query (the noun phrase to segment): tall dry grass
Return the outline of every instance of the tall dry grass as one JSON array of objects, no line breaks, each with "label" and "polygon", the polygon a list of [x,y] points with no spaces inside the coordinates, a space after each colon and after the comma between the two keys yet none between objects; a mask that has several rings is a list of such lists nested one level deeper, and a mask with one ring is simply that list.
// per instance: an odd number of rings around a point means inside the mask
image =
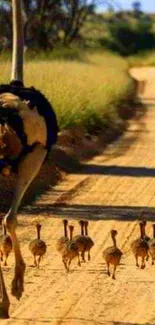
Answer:
[{"label": "tall dry grass", "polygon": [[[81,61],[60,60],[40,59],[40,58],[28,60],[25,64],[25,85],[30,86],[32,85],[41,90],[51,102],[57,114],[60,129],[69,128],[75,125],[84,126],[88,131],[92,131],[103,128],[120,128],[123,123],[119,113],[118,107],[133,97],[134,89],[133,81],[129,76],[127,71],[128,67],[125,60],[116,55],[105,52],[106,53],[90,54],[86,53]],[[11,67],[11,63],[9,59],[1,60],[0,67],[1,72],[0,77],[0,83],[9,82]]]},{"label": "tall dry grass", "polygon": [[151,51],[142,52],[136,55],[130,56],[128,58],[129,65],[130,67],[139,66],[155,66],[155,50],[151,50]]}]

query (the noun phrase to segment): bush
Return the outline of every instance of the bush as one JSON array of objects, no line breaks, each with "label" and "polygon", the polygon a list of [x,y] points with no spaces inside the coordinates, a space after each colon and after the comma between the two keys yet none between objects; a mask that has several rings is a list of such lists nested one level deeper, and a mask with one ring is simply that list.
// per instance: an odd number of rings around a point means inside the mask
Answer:
[{"label": "bush", "polygon": [[112,24],[109,24],[108,29],[109,34],[108,38],[104,39],[104,38],[100,40],[100,45],[105,46],[110,49],[119,53],[124,56],[132,55],[144,50],[153,49],[155,46],[155,35],[153,31],[152,30],[152,23],[151,19],[148,19],[148,17],[144,15],[141,15],[140,18],[135,20],[127,18],[115,19]]}]

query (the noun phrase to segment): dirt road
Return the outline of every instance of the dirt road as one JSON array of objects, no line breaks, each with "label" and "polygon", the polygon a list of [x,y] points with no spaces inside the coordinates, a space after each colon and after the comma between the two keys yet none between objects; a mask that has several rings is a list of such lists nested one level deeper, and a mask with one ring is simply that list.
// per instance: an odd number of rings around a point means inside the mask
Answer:
[{"label": "dirt road", "polygon": [[[0,322],[4,324],[19,325],[39,324],[62,325],[107,325],[155,324],[155,268],[148,263],[146,269],[142,270],[136,268],[134,259],[129,250],[130,244],[139,234],[137,219],[143,215],[148,219],[147,232],[152,236],[151,222],[155,217],[155,75],[155,69],[140,68],[131,72],[140,79],[146,79],[147,83],[143,99],[147,104],[146,114],[140,119],[132,122],[126,134],[118,141],[111,145],[104,153],[85,163],[82,170],[75,174],[71,174],[63,181],[40,197],[34,206],[27,207],[25,211],[19,218],[20,225],[18,229],[23,255],[27,265],[25,280],[25,293],[19,302],[10,295],[11,305],[10,313],[12,318]],[[76,233],[80,232],[76,219],[87,217],[90,221],[90,234],[96,243],[91,254],[92,260],[88,263],[82,264],[81,268],[77,266],[77,261],[73,262],[71,266],[72,272],[66,275],[60,257],[55,248],[56,241],[62,234],[61,216],[67,216],[76,227]],[[116,281],[109,278],[105,272],[105,265],[102,259],[102,250],[111,244],[109,234],[110,228],[116,228],[118,232],[118,245],[125,253],[120,266],[116,274]],[[29,240],[35,237],[35,230],[32,224],[37,219],[43,223],[42,237],[48,244],[47,254],[42,263],[40,269],[36,269],[31,266],[32,258],[28,249]],[[14,259],[12,254],[9,259],[9,266],[3,268],[8,290],[10,292],[10,285],[13,274]]]}]

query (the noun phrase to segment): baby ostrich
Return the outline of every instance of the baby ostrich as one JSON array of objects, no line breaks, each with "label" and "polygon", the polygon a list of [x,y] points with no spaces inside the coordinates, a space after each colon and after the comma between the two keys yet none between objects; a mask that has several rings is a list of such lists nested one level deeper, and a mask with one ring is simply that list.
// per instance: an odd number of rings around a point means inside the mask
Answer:
[{"label": "baby ostrich", "polygon": [[90,236],[89,238],[88,231],[88,223],[89,225],[88,221],[84,221],[85,235],[86,244],[85,247],[85,252],[88,252],[88,260],[89,262],[91,258],[90,253],[90,251],[94,245],[94,243],[92,239],[91,238]]},{"label": "baby ostrich", "polygon": [[[143,231],[144,233],[143,238],[148,244],[150,240],[150,239],[149,235],[148,237],[145,230],[146,228],[146,224],[147,224],[146,220],[142,220],[144,226]],[[147,262],[149,259],[149,252],[146,257]]]},{"label": "baby ostrich", "polygon": [[85,223],[82,219],[81,221],[80,219],[79,224],[81,228],[81,234],[79,235],[74,236],[73,239],[73,240],[76,244],[78,248],[78,250],[81,254],[82,260],[83,262],[87,262],[85,260],[85,252],[87,248],[88,244],[88,239],[85,235],[84,237],[84,223]]},{"label": "baby ostrich", "polygon": [[[25,192],[39,171],[53,144],[56,142],[58,130],[57,122],[55,114],[50,104],[44,95],[33,87],[25,87],[23,81],[23,47],[24,41],[22,7],[22,0],[12,0],[13,24],[13,53],[11,83],[9,84],[0,85],[0,124],[2,125],[0,139],[0,171],[6,175],[11,171],[17,173],[16,186],[15,186],[12,204],[8,212],[4,217],[4,223],[11,237],[13,245],[15,257],[15,269],[11,293],[18,299],[20,299],[24,290],[24,283],[25,263],[21,251],[20,246],[16,232],[17,220],[17,215],[18,209]],[[0,312],[0,317],[8,317],[9,305],[10,305],[5,286],[1,269],[0,270],[1,293]]]},{"label": "baby ostrich", "polygon": [[106,248],[103,252],[103,258],[105,259],[107,266],[107,273],[110,277],[110,264],[114,265],[113,266],[113,272],[112,279],[115,279],[115,274],[117,266],[121,263],[120,262],[123,252],[122,254],[121,250],[117,247],[116,240],[117,231],[113,229],[111,231],[111,237],[113,242],[113,246]]},{"label": "baby ostrich", "polygon": [[81,266],[79,255],[78,247],[77,246],[73,239],[73,236],[74,226],[70,225],[69,227],[70,235],[70,239],[65,243],[63,248],[61,252],[62,256],[62,260],[64,264],[66,271],[69,272],[71,263],[71,262],[76,256],[78,259],[78,265]]},{"label": "baby ostrich", "polygon": [[149,245],[145,239],[145,234],[144,229],[145,225],[144,225],[143,221],[141,221],[139,222],[140,232],[140,238],[137,239],[133,241],[131,245],[131,249],[135,257],[136,261],[136,266],[139,267],[138,261],[138,257],[141,257],[142,261],[141,265],[141,269],[144,269],[145,267],[145,258],[149,257],[148,256]]},{"label": "baby ostrich", "polygon": [[150,240],[150,237],[147,235],[145,230],[146,228],[146,224],[147,224],[146,220],[142,220],[144,226],[143,229],[143,239],[147,242],[151,241]]},{"label": "baby ostrich", "polygon": [[[40,263],[41,259],[46,252],[46,243],[42,240],[40,238],[41,225],[38,223],[36,224],[37,234],[37,238],[31,241],[29,245],[29,248],[34,257],[34,265],[38,267],[39,268]],[[38,262],[36,259],[37,255],[38,257]]]},{"label": "baby ostrich", "polygon": [[6,231],[6,227],[3,223],[3,237],[0,247],[1,256],[1,260],[2,262],[4,257],[5,257],[4,266],[7,266],[7,260],[10,253],[12,249],[12,241],[10,236],[8,235],[7,235]]},{"label": "baby ostrich", "polygon": [[152,260],[152,265],[154,265],[155,257],[155,224],[152,224],[153,230],[153,238],[149,240],[151,241],[148,242],[149,246],[149,252],[151,256]]},{"label": "baby ostrich", "polygon": [[63,221],[64,231],[64,236],[59,238],[57,241],[56,246],[57,251],[61,252],[63,250],[64,246],[69,240],[67,230],[68,220],[64,219]]}]

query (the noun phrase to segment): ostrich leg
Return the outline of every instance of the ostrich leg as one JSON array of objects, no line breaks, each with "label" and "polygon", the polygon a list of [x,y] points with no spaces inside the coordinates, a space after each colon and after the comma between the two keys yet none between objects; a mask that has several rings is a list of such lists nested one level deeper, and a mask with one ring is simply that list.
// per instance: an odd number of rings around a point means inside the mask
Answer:
[{"label": "ostrich leg", "polygon": [[12,283],[12,294],[19,300],[22,295],[23,290],[24,292],[24,280],[25,264],[21,253],[20,246],[16,233],[17,219],[16,217],[18,208],[25,192],[32,181],[39,171],[39,170],[42,165],[47,153],[47,151],[44,147],[37,143],[32,152],[28,153],[21,161],[19,164],[17,177],[17,181],[15,189],[12,203],[11,207],[9,211],[4,218],[4,222],[11,237],[13,243],[15,258],[15,274]]},{"label": "ostrich leg", "polygon": [[0,304],[0,319],[5,318],[9,318],[9,308],[10,304],[9,300],[5,286],[5,285],[2,272],[1,265],[0,266],[0,297],[1,295]]}]

